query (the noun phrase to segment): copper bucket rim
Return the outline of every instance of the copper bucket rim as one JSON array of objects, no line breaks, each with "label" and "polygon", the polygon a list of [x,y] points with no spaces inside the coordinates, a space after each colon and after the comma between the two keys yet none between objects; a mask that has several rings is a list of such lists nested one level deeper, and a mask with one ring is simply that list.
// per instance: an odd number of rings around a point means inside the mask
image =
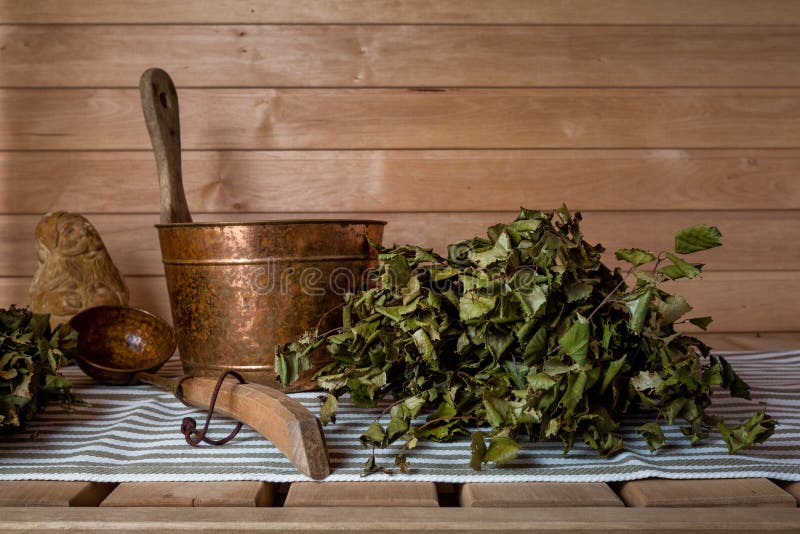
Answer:
[{"label": "copper bucket rim", "polygon": [[296,225],[333,224],[361,224],[380,225],[385,226],[388,221],[365,219],[279,219],[275,220],[223,222],[187,222],[165,223],[154,224],[154,226],[159,229],[197,227],[215,227],[238,226],[261,226]]}]

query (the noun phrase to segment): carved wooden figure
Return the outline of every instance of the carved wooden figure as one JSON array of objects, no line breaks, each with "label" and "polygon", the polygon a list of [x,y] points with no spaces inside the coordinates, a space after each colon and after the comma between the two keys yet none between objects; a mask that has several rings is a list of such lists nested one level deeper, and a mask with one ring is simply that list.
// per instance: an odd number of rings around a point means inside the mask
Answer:
[{"label": "carved wooden figure", "polygon": [[88,220],[79,214],[63,212],[53,212],[43,216],[35,229],[35,237],[39,264],[30,289],[31,310],[35,312],[51,314],[51,321],[53,325],[67,321],[80,310],[99,305],[128,305],[129,293],[119,271],[112,261],[98,233]]}]

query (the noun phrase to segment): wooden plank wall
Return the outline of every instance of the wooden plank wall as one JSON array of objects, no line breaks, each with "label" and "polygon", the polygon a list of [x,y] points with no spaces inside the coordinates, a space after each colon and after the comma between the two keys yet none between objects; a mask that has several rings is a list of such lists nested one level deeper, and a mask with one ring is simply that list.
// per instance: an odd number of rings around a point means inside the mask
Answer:
[{"label": "wooden plank wall", "polygon": [[186,194],[198,221],[344,216],[386,219],[386,242],[413,242],[441,249],[447,242],[481,233],[489,223],[510,219],[519,206],[553,209],[563,202],[584,212],[586,235],[612,249],[622,246],[669,247],[674,230],[701,221],[720,227],[726,246],[700,255],[708,269],[703,281],[675,284],[701,314],[715,315],[709,339],[721,348],[734,348],[749,335],[775,339],[771,347],[797,343],[800,315],[800,3],[792,0],[531,0],[341,0],[166,0],[0,0],[0,305],[25,302],[35,259],[31,233],[41,213],[59,209],[83,213],[95,224],[130,285],[133,303],[169,317],[155,230],[158,204],[155,167],[139,105],[137,82],[142,70],[158,65],[172,73],[181,99]]}]

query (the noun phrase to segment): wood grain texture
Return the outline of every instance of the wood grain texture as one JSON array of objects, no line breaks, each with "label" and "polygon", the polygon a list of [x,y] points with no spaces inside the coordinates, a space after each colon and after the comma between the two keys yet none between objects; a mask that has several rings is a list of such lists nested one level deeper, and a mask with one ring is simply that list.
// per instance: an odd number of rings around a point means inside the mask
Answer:
[{"label": "wood grain texture", "polygon": [[467,483],[461,488],[460,503],[462,507],[496,508],[527,507],[578,507],[625,506],[607,484],[601,483]]},{"label": "wood grain texture", "polygon": [[0,26],[0,45],[3,49],[0,84],[6,87],[53,87],[68,86],[133,87],[142,71],[156,65],[173,74],[177,87],[262,87],[515,86],[520,87],[579,86],[800,86],[800,26],[762,27],[531,26],[310,26],[248,25],[154,26],[128,25],[66,26],[38,25],[34,26]]},{"label": "wood grain texture", "polygon": [[775,351],[794,350],[800,347],[800,332],[786,332],[780,333],[776,332],[774,333],[705,333],[698,336],[708,345],[718,350]]},{"label": "wood grain texture", "polygon": [[[710,272],[704,275],[702,280],[669,283],[665,287],[668,291],[680,293],[694,308],[690,316],[712,315],[715,320],[709,328],[709,332],[797,332],[797,318],[800,314],[800,300],[795,299],[800,292],[800,271],[735,271],[731,272]],[[171,318],[165,279],[159,276],[127,277],[126,281],[131,293],[131,306],[141,307],[164,318]],[[0,306],[7,307],[12,303],[22,305],[28,301],[30,278],[24,277],[0,278]],[[692,333],[699,332],[697,328],[685,326]]]},{"label": "wood grain texture", "polygon": [[315,480],[325,479],[331,472],[322,425],[315,415],[296,400],[276,389],[255,383],[239,383],[235,380],[228,379],[218,388],[216,378],[193,377],[181,383],[182,399],[189,405],[208,411],[214,397],[216,397],[215,411],[242,422],[258,432],[280,450],[299,472]]},{"label": "wood grain texture", "polygon": [[[60,481],[0,481],[0,507],[17,506],[82,506],[86,507],[97,506],[117,485],[113,483],[79,482]],[[4,512],[0,512],[1,517]]]},{"label": "wood grain texture", "polygon": [[0,527],[6,532],[63,532],[67,530],[117,533],[134,532],[184,533],[203,530],[217,532],[355,532],[364,533],[452,531],[467,532],[642,532],[797,532],[800,508],[773,508],[767,514],[763,508],[746,507],[724,508],[632,508],[610,507],[568,508],[541,508],[532,513],[530,509],[516,508],[439,508],[432,514],[430,508],[362,507],[338,508],[314,507],[262,508],[154,508],[146,509],[102,508],[77,510],[68,508],[6,508],[0,518]]},{"label": "wood grain texture", "polygon": [[182,180],[181,157],[181,145],[179,103],[175,87],[168,73],[158,68],[149,68],[141,76],[139,84],[141,103],[156,162],[160,193],[160,223],[164,224],[192,222],[186,199]]},{"label": "wood grain texture", "polygon": [[[583,213],[582,230],[587,241],[593,244],[602,243],[607,250],[602,259],[610,265],[620,265],[614,257],[614,250],[625,247],[638,247],[658,251],[673,249],[673,235],[684,227],[701,222],[717,226],[723,234],[724,246],[691,255],[691,260],[705,264],[705,272],[745,270],[800,270],[800,247],[787,247],[785,243],[800,242],[800,211],[677,211],[589,212]],[[330,218],[387,220],[383,243],[387,246],[410,243],[432,248],[446,256],[447,244],[477,235],[485,236],[487,227],[502,221],[511,222],[517,215],[516,211],[503,212],[405,213],[387,212],[285,213],[195,213],[195,219],[200,222],[243,221]],[[126,275],[162,275],[163,271],[157,233],[153,226],[158,223],[158,214],[98,214],[86,216],[100,234],[114,263]],[[39,217],[34,215],[0,215],[0,276],[27,276],[33,274],[37,266],[33,235]]]},{"label": "wood grain texture", "polygon": [[794,497],[800,507],[800,482],[794,482],[783,485],[784,492],[785,491]]},{"label": "wood grain texture", "polygon": [[431,482],[328,482],[324,483],[304,482],[295,482],[290,486],[284,505],[286,507],[351,507],[358,506],[381,507],[439,507],[435,484]]},{"label": "wood grain texture", "polygon": [[800,24],[800,6],[793,0],[675,0],[666,3],[660,0],[540,0],[533,2],[514,0],[494,0],[488,9],[485,0],[349,0],[217,0],[139,0],[135,3],[128,0],[0,0],[0,23],[338,23],[500,23],[525,24]]},{"label": "wood grain texture", "polygon": [[246,507],[267,506],[271,505],[276,485],[253,481],[234,481],[232,482],[145,482],[120,484],[99,506],[104,507]]},{"label": "wood grain texture", "polygon": [[[581,150],[315,151],[195,151],[183,153],[184,185],[193,212],[293,212],[514,211],[522,205],[553,209],[565,201],[572,210],[707,210],[800,209],[800,150]],[[129,152],[0,152],[0,213],[41,213],[61,209],[87,213],[122,213],[155,211],[159,201],[153,152],[145,150]],[[144,120],[139,125],[144,135]]]},{"label": "wood grain texture", "polygon": [[[401,89],[179,89],[184,149],[232,149],[509,148],[797,148],[800,137],[800,89],[455,89],[449,90]],[[4,89],[0,91],[0,150],[25,150],[148,149],[149,145],[136,89]]]},{"label": "wood grain texture", "polygon": [[794,498],[772,482],[764,478],[745,479],[681,480],[650,479],[633,481],[624,483],[619,491],[619,495],[628,506],[639,507],[775,507],[796,507],[797,503]]}]

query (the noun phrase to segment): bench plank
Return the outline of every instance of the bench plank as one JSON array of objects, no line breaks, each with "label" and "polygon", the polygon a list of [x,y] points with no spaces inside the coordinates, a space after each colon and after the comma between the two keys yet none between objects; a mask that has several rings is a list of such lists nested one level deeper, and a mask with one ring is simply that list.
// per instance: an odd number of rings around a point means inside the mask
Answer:
[{"label": "bench plank", "polygon": [[431,482],[330,482],[326,483],[306,482],[292,483],[286,498],[284,507],[295,507],[334,506],[338,507],[355,506],[416,507],[439,507],[435,484]]},{"label": "bench plank", "polygon": [[234,482],[153,482],[120,484],[99,506],[106,507],[138,507],[147,506],[170,507],[216,507],[223,506],[246,507],[269,506],[272,502],[275,491],[274,485],[256,481],[238,481]]},{"label": "bench plank", "polygon": [[114,508],[101,509],[43,508],[6,508],[0,516],[0,529],[4,532],[63,532],[70,529],[96,532],[156,532],[160,534],[206,531],[233,533],[272,532],[399,532],[510,532],[531,531],[554,532],[596,532],[613,531],[644,532],[796,532],[800,519],[800,508],[775,508],[765,514],[763,509],[746,507],[724,508],[627,508],[623,507],[541,508],[533,511],[523,508],[451,508],[393,507],[367,506],[355,508],[318,507],[269,508],[156,508],[146,509]]},{"label": "bench plank", "polygon": [[461,494],[460,501],[461,507],[554,507],[597,506],[625,506],[606,483],[545,483],[468,483],[464,485]]},{"label": "bench plank", "polygon": [[96,506],[117,486],[113,483],[77,482],[60,481],[0,481],[0,506]]},{"label": "bench plank", "polygon": [[793,497],[772,482],[764,478],[745,479],[679,480],[647,479],[628,482],[622,485],[619,495],[628,506],[639,507],[729,507],[736,506],[759,507],[795,507],[796,503]]}]

